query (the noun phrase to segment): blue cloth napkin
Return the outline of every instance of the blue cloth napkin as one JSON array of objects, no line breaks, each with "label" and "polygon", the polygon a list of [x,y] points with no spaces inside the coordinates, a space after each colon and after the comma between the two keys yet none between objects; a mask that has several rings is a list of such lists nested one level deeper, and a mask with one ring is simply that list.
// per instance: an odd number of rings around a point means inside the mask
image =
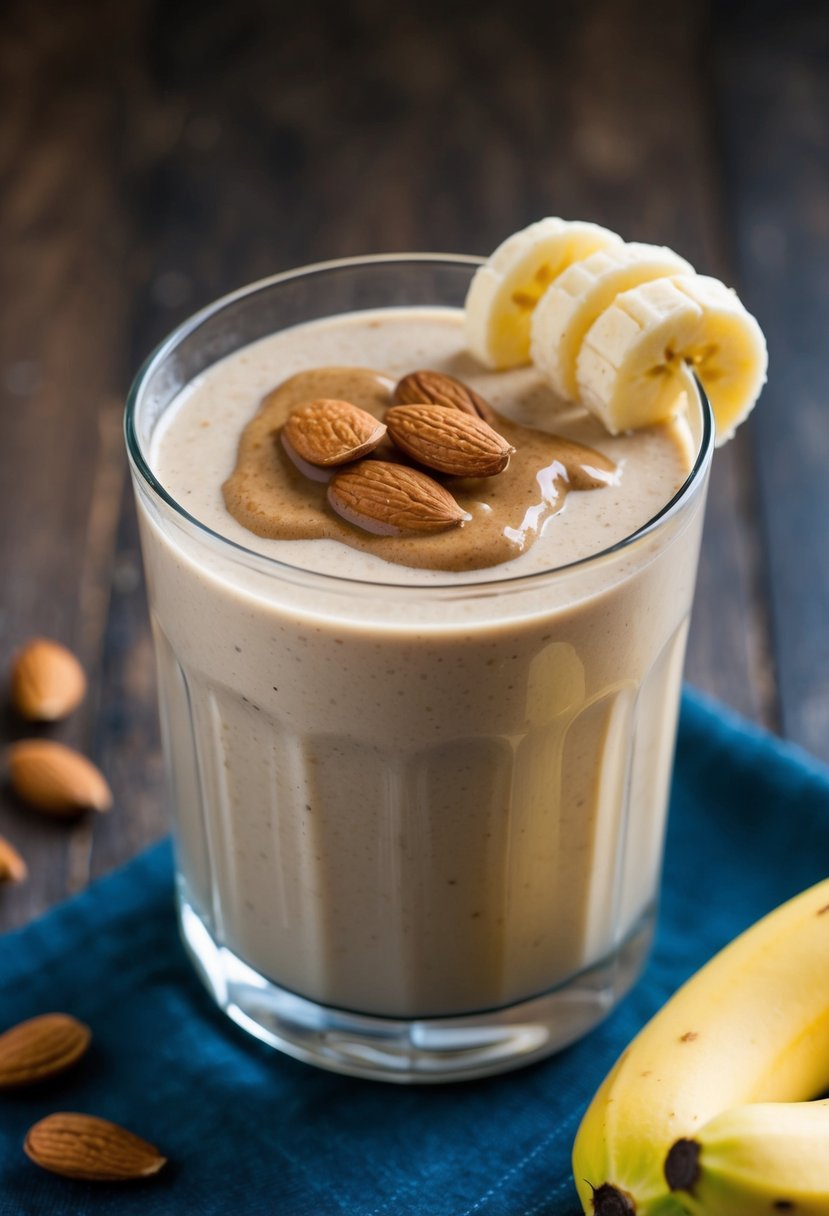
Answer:
[{"label": "blue cloth napkin", "polygon": [[[191,973],[177,936],[173,907],[170,845],[159,845],[29,927],[0,939],[0,1028],[49,1009],[74,1013],[94,1029],[94,1048],[75,1070],[45,1087],[0,1097],[0,1216],[170,1215],[275,1216],[573,1216],[579,1211],[570,1176],[569,1157],[576,1126],[595,1088],[626,1043],[684,979],[731,938],[772,907],[829,873],[829,770],[691,692],[683,701],[659,933],[645,976],[609,1020],[580,1043],[542,1064],[490,1080],[439,1087],[410,1088],[346,1079],[293,1061],[249,1039],[213,1007]],[[156,1179],[121,1187],[67,1181],[41,1172],[23,1156],[21,1145],[28,1126],[53,1110],[83,1110],[119,1121],[159,1146],[171,1162]]]}]

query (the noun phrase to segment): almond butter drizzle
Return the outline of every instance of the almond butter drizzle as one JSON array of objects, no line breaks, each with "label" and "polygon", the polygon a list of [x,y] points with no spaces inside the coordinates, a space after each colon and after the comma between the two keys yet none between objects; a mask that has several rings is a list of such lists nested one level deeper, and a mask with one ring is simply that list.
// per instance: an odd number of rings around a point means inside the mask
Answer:
[{"label": "almond butter drizzle", "polygon": [[[267,395],[241,436],[235,469],[222,487],[226,508],[241,525],[257,535],[275,540],[333,539],[402,566],[458,571],[491,567],[517,557],[535,542],[548,518],[562,509],[568,490],[595,490],[613,482],[617,467],[600,452],[543,431],[522,426],[497,413],[492,424],[515,450],[506,471],[486,479],[441,478],[471,520],[462,527],[434,535],[384,536],[369,534],[335,516],[326,503],[326,484],[305,478],[290,460],[279,440],[279,432],[291,411],[304,402],[320,398],[337,398],[351,402],[381,419],[392,403],[393,381],[369,368],[319,368],[294,375]],[[372,455],[383,460],[406,461],[385,439]]]}]

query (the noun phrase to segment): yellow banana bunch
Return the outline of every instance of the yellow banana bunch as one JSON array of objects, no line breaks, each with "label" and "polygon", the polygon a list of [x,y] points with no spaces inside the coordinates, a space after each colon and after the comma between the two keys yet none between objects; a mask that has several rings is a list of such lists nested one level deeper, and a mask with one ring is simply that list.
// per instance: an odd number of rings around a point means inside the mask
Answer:
[{"label": "yellow banana bunch", "polygon": [[[780,1190],[780,1202],[798,1202],[787,1165],[799,1152],[759,1147],[771,1116],[745,1113],[747,1103],[802,1103],[829,1089],[829,878],[776,909],[728,945],[682,987],[641,1032],[617,1062],[595,1096],[577,1133],[573,1156],[574,1179],[585,1212],[599,1216],[666,1216],[684,1212],[699,1216],[752,1216],[756,1212],[829,1212],[829,1134],[824,1133],[820,1158],[806,1180],[804,1194],[823,1193],[824,1207],[771,1207],[753,1198],[744,1163],[753,1159],[756,1179],[762,1178],[764,1158],[769,1164],[762,1186]],[[818,1125],[827,1125],[822,1105],[814,1105],[807,1116],[789,1112],[792,1145],[796,1130],[810,1122],[814,1144]],[[755,1150],[727,1137],[729,1115],[735,1126],[755,1126]],[[739,1206],[726,1207],[715,1197],[743,1184],[748,1188]],[[698,1178],[688,1162],[697,1150]],[[770,1162],[779,1161],[779,1188]]]}]

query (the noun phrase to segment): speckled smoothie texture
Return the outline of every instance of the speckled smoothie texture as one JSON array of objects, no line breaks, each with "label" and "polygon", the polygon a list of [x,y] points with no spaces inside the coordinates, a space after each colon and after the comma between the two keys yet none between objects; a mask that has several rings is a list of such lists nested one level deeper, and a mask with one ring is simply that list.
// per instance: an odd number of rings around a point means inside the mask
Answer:
[{"label": "speckled smoothie texture", "polygon": [[[702,519],[703,494],[630,545],[605,553],[664,509],[689,475],[693,445],[685,422],[611,439],[582,409],[558,401],[530,367],[507,373],[484,372],[463,349],[462,315],[455,310],[399,309],[337,317],[284,331],[234,353],[199,378],[174,402],[156,429],[150,461],[159,483],[188,514],[231,546],[139,494],[140,519],[159,663],[163,727],[171,769],[178,850],[188,898],[214,938],[275,983],[320,1003],[367,1013],[413,1018],[501,1007],[543,993],[612,955],[653,904],[658,878],[680,677]],[[220,487],[233,469],[240,433],[270,389],[299,371],[326,366],[371,367],[396,378],[416,368],[443,370],[469,383],[506,416],[599,449],[620,467],[616,485],[570,495],[532,547],[516,558],[489,569],[461,572],[408,568],[330,540],[270,541],[243,529],[225,508]]]}]

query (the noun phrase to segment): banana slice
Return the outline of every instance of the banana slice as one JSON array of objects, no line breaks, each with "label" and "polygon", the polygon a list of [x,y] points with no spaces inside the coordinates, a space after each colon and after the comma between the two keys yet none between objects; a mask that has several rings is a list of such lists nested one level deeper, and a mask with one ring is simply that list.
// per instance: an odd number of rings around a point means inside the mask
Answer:
[{"label": "banana slice", "polygon": [[530,362],[530,326],[533,310],[549,284],[575,261],[585,258],[600,249],[621,244],[621,238],[608,230],[589,222],[569,221],[550,217],[535,223],[511,236],[499,246],[474,276],[466,298],[466,338],[469,349],[485,365],[494,368],[507,368]]},{"label": "banana slice", "polygon": [[618,295],[651,280],[679,274],[693,274],[693,267],[669,248],[638,243],[627,243],[597,251],[583,261],[575,262],[554,280],[541,298],[532,316],[531,327],[531,359],[559,396],[572,401],[578,397],[576,363],[584,337],[597,318],[612,304]]},{"label": "banana slice", "polygon": [[695,372],[708,395],[715,418],[718,446],[727,440],[752,409],[766,380],[767,352],[762,330],[734,293],[719,281],[706,276],[684,275],[654,280],[622,293],[593,323],[585,337],[577,360],[576,375],[579,399],[614,434],[664,421],[677,411],[688,383],[688,367]]}]

